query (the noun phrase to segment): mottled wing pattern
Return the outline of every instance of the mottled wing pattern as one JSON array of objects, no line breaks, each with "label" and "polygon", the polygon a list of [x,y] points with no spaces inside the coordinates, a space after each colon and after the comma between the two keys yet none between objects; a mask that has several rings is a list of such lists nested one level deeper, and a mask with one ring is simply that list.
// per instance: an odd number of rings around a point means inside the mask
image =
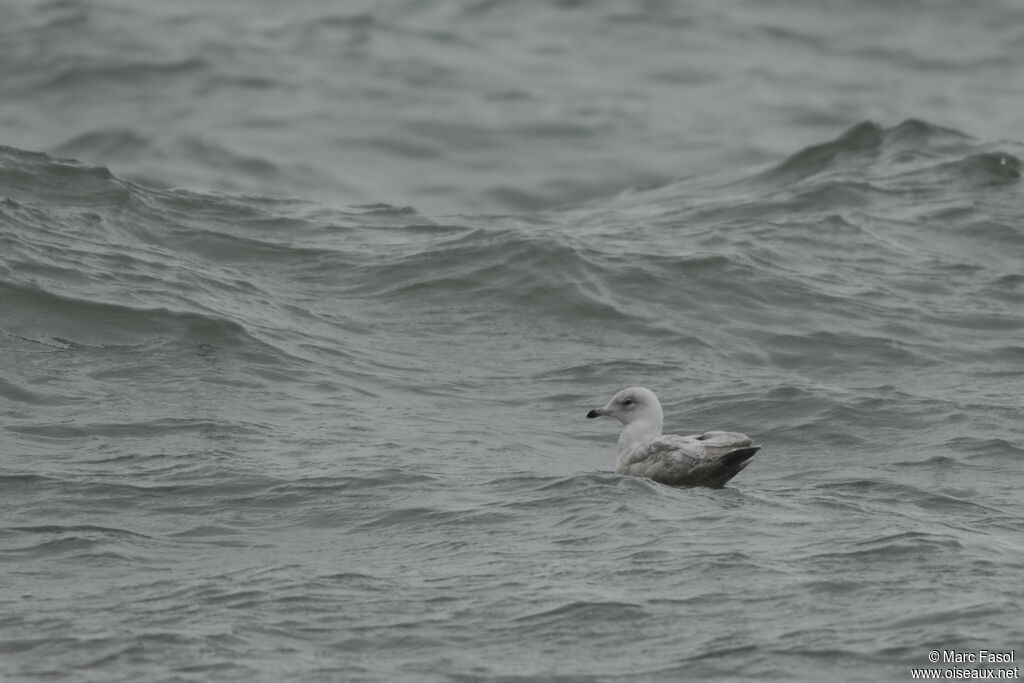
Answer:
[{"label": "mottled wing pattern", "polygon": [[700,435],[683,436],[665,435],[639,445],[630,453],[620,469],[620,473],[648,477],[665,484],[680,486],[721,486],[745,467],[749,460],[758,449],[746,435],[728,432],[707,432]]},{"label": "mottled wing pattern", "polygon": [[701,442],[691,437],[669,436],[661,436],[639,444],[632,450],[618,468],[620,473],[652,478],[667,484],[671,480],[682,477],[706,459],[705,449]]}]

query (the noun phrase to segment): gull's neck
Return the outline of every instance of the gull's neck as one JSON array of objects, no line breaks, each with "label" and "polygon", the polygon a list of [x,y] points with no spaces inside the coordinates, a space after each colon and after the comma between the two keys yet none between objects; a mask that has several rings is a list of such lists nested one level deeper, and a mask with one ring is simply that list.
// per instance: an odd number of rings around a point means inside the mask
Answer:
[{"label": "gull's neck", "polygon": [[660,406],[650,406],[645,414],[636,416],[634,420],[624,425],[619,438],[617,450],[620,457],[632,450],[638,444],[652,438],[662,435],[663,417]]}]

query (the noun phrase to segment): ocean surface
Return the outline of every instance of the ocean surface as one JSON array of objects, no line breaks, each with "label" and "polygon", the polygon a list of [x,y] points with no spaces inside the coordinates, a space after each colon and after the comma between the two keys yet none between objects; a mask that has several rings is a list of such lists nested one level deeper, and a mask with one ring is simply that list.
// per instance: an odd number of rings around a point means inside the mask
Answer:
[{"label": "ocean surface", "polygon": [[[1024,190],[1024,5],[1015,1],[846,2],[482,0],[358,2],[19,0],[0,4],[0,681],[351,681],[355,682],[904,681],[936,651],[1013,651],[1024,661]],[[765,447],[726,489],[678,489],[613,473],[617,425],[583,416],[628,385],[647,385],[662,397],[668,432],[744,431]]]}]

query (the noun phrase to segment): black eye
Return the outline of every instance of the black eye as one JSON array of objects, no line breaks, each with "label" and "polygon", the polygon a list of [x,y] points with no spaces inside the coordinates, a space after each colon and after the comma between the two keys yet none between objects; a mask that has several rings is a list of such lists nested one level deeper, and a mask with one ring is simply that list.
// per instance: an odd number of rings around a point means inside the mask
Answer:
[{"label": "black eye", "polygon": [[631,399],[626,399],[623,401],[623,405],[628,406],[632,405],[635,402]]}]

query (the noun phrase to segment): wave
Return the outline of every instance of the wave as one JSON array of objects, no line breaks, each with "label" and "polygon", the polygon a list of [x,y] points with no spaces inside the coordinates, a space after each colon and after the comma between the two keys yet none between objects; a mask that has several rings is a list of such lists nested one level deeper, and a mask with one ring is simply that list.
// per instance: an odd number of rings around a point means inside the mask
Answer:
[{"label": "wave", "polygon": [[[167,339],[192,340],[197,344],[225,345],[255,342],[240,324],[208,315],[159,309],[145,309],[53,294],[42,289],[0,281],[0,296],[4,298],[7,314],[3,328],[12,335],[71,348],[83,346],[108,347],[130,347]],[[41,327],[47,330],[43,337],[37,336]]]},{"label": "wave", "polygon": [[887,129],[873,122],[864,122],[852,127],[834,140],[802,150],[756,177],[760,180],[789,184],[829,176],[847,179],[854,177],[915,179],[924,183],[942,181],[960,183],[970,186],[1017,181],[1020,177],[1020,159],[1012,153],[992,151],[977,152],[978,148],[988,148],[962,132],[912,119]]},{"label": "wave", "polygon": [[[639,334],[657,344],[674,344],[702,355],[729,348],[734,360],[756,359],[791,372],[812,371],[823,363],[930,369],[943,361],[949,330],[1015,329],[1010,309],[1017,301],[1015,264],[1010,256],[1024,241],[1016,222],[1020,188],[1019,144],[996,147],[954,130],[913,119],[889,128],[865,121],[832,140],[809,147],[768,168],[740,175],[688,179],[664,187],[526,216],[429,217],[410,208],[378,204],[338,209],[293,198],[177,189],[163,190],[120,179],[104,168],[0,146],[0,181],[3,185],[0,283],[16,313],[1,324],[9,334],[50,344],[144,345],[171,338],[277,356],[284,362],[345,363],[364,377],[383,365],[407,367],[408,350],[387,362],[376,347],[379,326],[421,322],[420,331],[443,335],[462,328],[505,332],[534,327],[551,336],[626,338]],[[982,317],[962,317],[961,292],[991,302]],[[1002,342],[993,357],[1016,359],[1020,349]],[[979,289],[977,276],[983,268],[987,282]]]}]

